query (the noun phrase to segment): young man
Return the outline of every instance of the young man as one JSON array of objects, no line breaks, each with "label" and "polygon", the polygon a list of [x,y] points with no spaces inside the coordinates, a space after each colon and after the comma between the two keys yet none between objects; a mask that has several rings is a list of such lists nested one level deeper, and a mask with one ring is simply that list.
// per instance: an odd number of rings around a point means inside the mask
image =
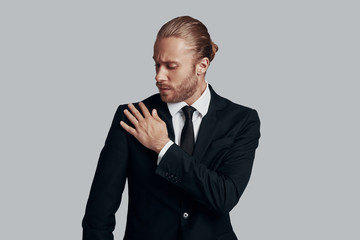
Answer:
[{"label": "young man", "polygon": [[154,59],[156,66],[156,85],[159,90],[159,94],[154,95],[137,104],[120,105],[116,113],[98,163],[83,221],[83,240],[112,240],[115,223],[115,213],[119,206],[126,179],[128,179],[129,201],[126,230],[124,239],[141,240],[139,239],[169,240],[184,239],[188,240],[237,239],[232,229],[229,212],[237,203],[247,184],[250,176],[255,153],[260,135],[260,122],[255,110],[231,102],[219,96],[205,80],[206,72],[219,47],[212,42],[206,27],[199,21],[187,16],[172,19],[160,29],[154,47]]}]

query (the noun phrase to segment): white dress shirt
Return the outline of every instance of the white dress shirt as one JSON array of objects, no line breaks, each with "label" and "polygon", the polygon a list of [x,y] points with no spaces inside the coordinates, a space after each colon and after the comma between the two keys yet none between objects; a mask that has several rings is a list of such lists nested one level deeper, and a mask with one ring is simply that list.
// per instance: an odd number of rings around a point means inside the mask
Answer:
[{"label": "white dress shirt", "polygon": [[[211,96],[209,88],[208,83],[207,83],[205,91],[203,93],[191,106],[195,108],[196,110],[193,115],[192,119],[194,130],[194,135],[195,143],[197,138],[202,119],[207,113],[210,104]],[[183,107],[188,105],[184,101],[176,103],[167,103],[168,108],[172,118],[173,127],[175,136],[175,144],[180,145],[181,132],[185,122],[185,117],[183,111],[181,110]],[[158,165],[166,152],[174,142],[170,140],[162,149],[159,153],[158,158]]]}]

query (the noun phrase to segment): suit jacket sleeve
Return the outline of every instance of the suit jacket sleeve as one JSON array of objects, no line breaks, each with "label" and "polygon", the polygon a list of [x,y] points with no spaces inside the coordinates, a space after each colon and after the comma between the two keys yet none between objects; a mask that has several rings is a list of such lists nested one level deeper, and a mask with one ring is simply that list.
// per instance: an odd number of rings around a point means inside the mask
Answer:
[{"label": "suit jacket sleeve", "polygon": [[115,214],[121,202],[121,197],[124,187],[127,173],[128,153],[127,138],[125,132],[120,125],[120,121],[124,119],[123,110],[124,109],[121,105],[116,112],[104,146],[101,152],[95,174],[86,208],[85,215],[82,222],[83,230],[83,240],[109,240],[114,238],[112,233],[115,227]]},{"label": "suit jacket sleeve", "polygon": [[[260,135],[260,121],[255,110],[249,109],[246,117],[240,122],[229,127],[236,132],[231,138],[231,144],[228,144],[227,149],[224,154],[204,155],[215,159],[206,159],[199,161],[194,158],[183,151],[180,147],[175,144],[172,145],[165,154],[155,172],[165,179],[175,184],[187,192],[197,201],[201,203],[213,211],[221,213],[229,213],[232,208],[236,205],[246,186],[249,180],[256,149]],[[208,164],[202,162],[213,163],[212,167]]]}]

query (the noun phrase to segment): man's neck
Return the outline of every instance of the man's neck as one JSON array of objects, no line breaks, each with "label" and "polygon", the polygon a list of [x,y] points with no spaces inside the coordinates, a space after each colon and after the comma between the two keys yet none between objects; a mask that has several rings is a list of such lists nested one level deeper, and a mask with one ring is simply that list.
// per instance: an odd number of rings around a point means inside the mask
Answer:
[{"label": "man's neck", "polygon": [[186,101],[184,102],[190,106],[199,99],[204,92],[207,87],[207,83],[204,78],[203,82],[202,80],[199,87],[197,91],[189,98],[185,100]]}]

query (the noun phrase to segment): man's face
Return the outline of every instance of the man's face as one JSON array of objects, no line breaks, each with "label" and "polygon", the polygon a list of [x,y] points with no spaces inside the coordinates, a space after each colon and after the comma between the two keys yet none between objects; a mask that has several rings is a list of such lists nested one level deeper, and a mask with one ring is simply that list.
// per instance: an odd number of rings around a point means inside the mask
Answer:
[{"label": "man's face", "polygon": [[188,47],[185,40],[173,37],[167,38],[160,38],[156,40],[154,47],[154,58],[156,69],[156,86],[158,87],[162,101],[169,103],[184,101],[190,104],[196,101],[199,96],[201,95],[202,91],[199,87],[202,85],[196,73],[196,68],[192,51]]}]

